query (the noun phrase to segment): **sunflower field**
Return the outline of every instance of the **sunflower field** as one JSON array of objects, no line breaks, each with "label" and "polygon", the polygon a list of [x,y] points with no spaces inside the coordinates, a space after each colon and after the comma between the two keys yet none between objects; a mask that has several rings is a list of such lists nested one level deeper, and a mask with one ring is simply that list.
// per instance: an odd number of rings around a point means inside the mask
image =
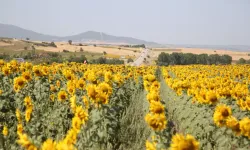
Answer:
[{"label": "sunflower field", "polygon": [[0,149],[7,150],[17,149],[32,150],[141,150],[196,150],[200,149],[209,150],[239,150],[250,149],[250,94],[249,90],[250,78],[250,65],[227,65],[221,66],[205,65],[172,66],[164,67],[148,66],[136,67],[121,65],[91,65],[79,63],[59,63],[34,65],[28,62],[20,63],[14,61],[6,62],[0,59]]}]

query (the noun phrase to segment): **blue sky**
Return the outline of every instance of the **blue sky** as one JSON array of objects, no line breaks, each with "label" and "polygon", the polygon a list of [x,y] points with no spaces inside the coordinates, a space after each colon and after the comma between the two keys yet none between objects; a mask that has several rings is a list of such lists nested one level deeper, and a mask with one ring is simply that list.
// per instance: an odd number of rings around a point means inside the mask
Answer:
[{"label": "blue sky", "polygon": [[114,35],[123,36],[127,36],[167,44],[191,44],[224,45],[250,45],[250,0],[87,0],[2,0],[0,7],[0,23],[11,24],[41,33],[45,34],[61,36],[72,35],[90,30],[103,32]]}]

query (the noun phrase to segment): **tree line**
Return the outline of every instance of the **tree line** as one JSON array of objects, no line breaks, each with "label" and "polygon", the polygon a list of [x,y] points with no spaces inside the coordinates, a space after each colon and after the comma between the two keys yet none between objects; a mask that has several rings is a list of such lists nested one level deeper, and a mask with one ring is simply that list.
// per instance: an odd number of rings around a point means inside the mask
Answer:
[{"label": "tree line", "polygon": [[161,52],[158,57],[157,61],[157,65],[163,66],[172,65],[181,65],[200,64],[208,65],[215,64],[231,64],[232,62],[232,57],[228,55],[224,55],[212,54],[210,55],[206,54],[202,54],[184,53],[176,53],[176,52],[169,54],[170,53]]},{"label": "tree line", "polygon": [[238,64],[250,64],[250,58],[249,60],[243,59],[245,58],[241,58],[235,63]]}]

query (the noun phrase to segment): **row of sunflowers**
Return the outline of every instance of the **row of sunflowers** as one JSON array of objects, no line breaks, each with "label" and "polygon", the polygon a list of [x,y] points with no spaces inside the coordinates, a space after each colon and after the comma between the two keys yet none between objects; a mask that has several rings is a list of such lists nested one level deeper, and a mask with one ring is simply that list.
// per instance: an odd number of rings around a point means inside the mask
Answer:
[{"label": "row of sunflowers", "polygon": [[157,68],[153,68],[148,70],[146,76],[145,74],[143,78],[144,84],[144,89],[148,92],[147,96],[147,100],[149,104],[149,112],[145,115],[145,120],[150,128],[153,130],[151,134],[151,137],[146,142],[146,149],[149,150],[164,150],[169,148],[172,150],[181,150],[185,149],[192,150],[198,150],[199,148],[199,143],[193,136],[189,134],[185,135],[181,133],[176,133],[172,134],[170,133],[172,129],[171,122],[169,124],[166,115],[167,117],[167,111],[165,108],[164,104],[165,104],[161,98],[160,91],[161,85],[160,87],[160,82],[157,80],[156,73]]},{"label": "row of sunflowers", "polygon": [[[195,106],[209,111],[212,110],[211,120],[213,120],[215,126],[221,128],[226,131],[230,130],[232,131],[231,136],[234,135],[236,136],[235,141],[244,141],[245,144],[249,143],[250,135],[250,114],[249,110],[250,106],[249,79],[249,69],[250,69],[249,65],[231,65],[219,66],[211,65],[213,66],[205,65],[191,65],[187,66],[175,66],[163,67],[162,71],[165,82],[176,94],[180,99],[184,98],[188,96],[191,103]],[[235,147],[239,146],[240,143],[235,143]]]},{"label": "row of sunflowers", "polygon": [[29,62],[19,63],[15,61],[7,62],[0,60],[0,116],[1,122],[0,126],[2,133],[0,139],[1,145],[3,149],[20,149],[35,150],[39,149],[46,150],[63,150],[86,149],[117,149],[119,141],[117,134],[120,125],[119,121],[132,99],[134,94],[141,90],[139,79],[143,73],[134,67],[119,65],[91,65],[75,63],[56,63],[49,65],[45,64],[35,65]]}]

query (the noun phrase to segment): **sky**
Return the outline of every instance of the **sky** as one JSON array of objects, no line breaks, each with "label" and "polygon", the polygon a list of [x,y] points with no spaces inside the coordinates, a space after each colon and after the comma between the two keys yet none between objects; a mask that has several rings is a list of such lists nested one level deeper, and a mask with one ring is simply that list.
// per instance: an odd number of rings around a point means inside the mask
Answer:
[{"label": "sky", "polygon": [[59,36],[67,36],[81,33],[89,30],[96,31],[118,36],[126,36],[156,42],[163,44],[183,44],[206,45],[250,45],[250,0],[0,0],[0,23],[11,24],[40,33]]}]

